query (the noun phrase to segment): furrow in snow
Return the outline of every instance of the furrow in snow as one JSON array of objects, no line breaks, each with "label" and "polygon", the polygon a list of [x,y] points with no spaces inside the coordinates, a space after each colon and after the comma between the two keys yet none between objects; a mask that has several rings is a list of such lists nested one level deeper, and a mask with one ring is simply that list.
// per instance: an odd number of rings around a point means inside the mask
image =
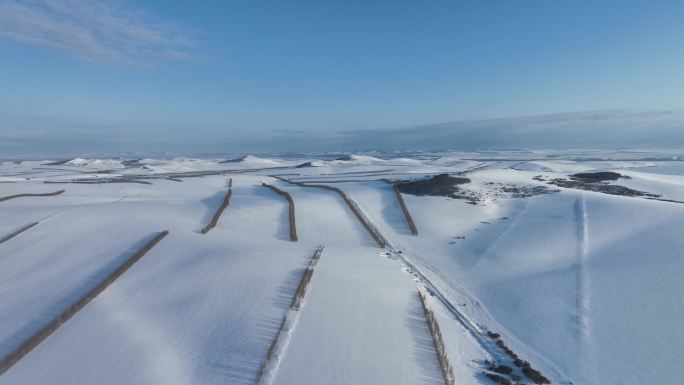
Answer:
[{"label": "furrow in snow", "polygon": [[588,304],[589,296],[585,265],[588,251],[588,228],[586,206],[586,202],[584,194],[580,193],[575,205],[575,210],[577,225],[578,248],[577,253],[576,291],[577,321],[578,330],[581,340],[588,334]]}]

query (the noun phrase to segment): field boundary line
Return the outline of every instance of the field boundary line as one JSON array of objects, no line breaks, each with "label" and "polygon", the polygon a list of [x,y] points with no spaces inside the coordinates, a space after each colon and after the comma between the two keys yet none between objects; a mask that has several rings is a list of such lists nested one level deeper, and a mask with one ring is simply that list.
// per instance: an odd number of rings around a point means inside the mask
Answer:
[{"label": "field boundary line", "polygon": [[384,238],[360,209],[356,203],[342,190],[337,187],[319,184],[308,184],[301,182],[292,181],[275,175],[271,175],[276,179],[302,187],[323,189],[336,192],[340,195],[353,213],[375,241],[380,248],[386,248],[386,242]]},{"label": "field boundary line", "polygon": [[2,197],[0,197],[0,202],[23,197],[43,197],[56,196],[61,194],[65,192],[65,190],[58,190],[58,191],[46,193],[26,193],[18,194]]},{"label": "field boundary line", "polygon": [[217,225],[220,218],[225,209],[229,206],[232,195],[232,178],[230,178],[228,183],[229,187],[227,192],[221,205],[220,205],[209,223],[200,230],[201,234],[207,234],[211,230]]},{"label": "field boundary line", "polygon": [[98,284],[87,292],[36,332],[12,351],[0,360],[0,376],[8,370],[41,343],[91,301],[95,298],[139,260],[165,237],[169,234],[168,229],[159,233],[117,268],[109,274]]},{"label": "field boundary line", "polygon": [[298,241],[296,226],[295,213],[295,208],[294,201],[290,193],[286,191],[280,189],[274,186],[262,182],[262,186],[266,187],[279,194],[283,196],[287,199],[288,203],[289,211],[289,229],[290,239],[293,243]]},{"label": "field boundary line", "polygon": [[0,239],[0,244],[4,243],[10,240],[24,232],[30,229],[38,224],[40,222],[35,222],[28,224],[13,232],[1,238]]},{"label": "field boundary line", "polygon": [[306,290],[313,274],[314,269],[323,251],[324,247],[320,244],[315,250],[310,259],[300,281],[289,308],[284,316],[283,315],[277,331],[270,345],[266,355],[259,369],[255,382],[257,385],[268,384],[272,382],[288,343],[292,332],[296,325],[300,308],[303,306],[302,301],[306,293]]}]

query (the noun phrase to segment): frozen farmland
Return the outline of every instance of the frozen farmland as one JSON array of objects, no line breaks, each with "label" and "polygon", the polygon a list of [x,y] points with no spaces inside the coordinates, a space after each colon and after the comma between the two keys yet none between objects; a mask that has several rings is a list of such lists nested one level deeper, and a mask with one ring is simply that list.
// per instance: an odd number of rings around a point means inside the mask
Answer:
[{"label": "frozen farmland", "polygon": [[0,385],[88,384],[115,385],[277,384],[281,385],[386,384],[470,384],[681,385],[684,350],[684,161],[677,153],[594,153],[568,152],[512,152],[273,157],[146,159],[86,159],[0,162]]}]

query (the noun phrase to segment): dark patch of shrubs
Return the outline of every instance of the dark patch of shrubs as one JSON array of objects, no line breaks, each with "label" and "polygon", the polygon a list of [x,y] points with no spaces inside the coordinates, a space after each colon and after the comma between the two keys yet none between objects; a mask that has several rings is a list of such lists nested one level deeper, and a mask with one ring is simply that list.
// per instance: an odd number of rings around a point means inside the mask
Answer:
[{"label": "dark patch of shrubs", "polygon": [[568,180],[560,178],[556,178],[546,183],[565,188],[570,188],[582,190],[598,192],[606,194],[613,195],[636,197],[660,198],[660,195],[641,191],[632,189],[624,186],[605,183],[599,180],[586,181],[581,179],[574,179]]},{"label": "dark patch of shrubs", "polygon": [[484,372],[483,374],[488,378],[499,384],[504,385],[512,385],[512,384],[511,380],[503,376],[497,374]]},{"label": "dark patch of shrubs", "polygon": [[506,365],[499,365],[494,367],[491,370],[498,373],[508,375],[512,373],[514,369]]},{"label": "dark patch of shrubs", "polygon": [[[488,331],[487,334],[488,337],[495,340],[496,345],[505,352],[508,356],[512,358],[515,366],[519,367],[526,376],[536,384],[550,384],[550,380],[541,374],[541,372],[531,367],[530,363],[521,359],[504,343],[499,334]],[[497,373],[509,375],[516,381],[519,381],[519,376],[511,374],[513,372],[513,368],[505,365],[499,365],[491,364],[488,369]],[[493,378],[487,375],[487,377]],[[514,378],[518,376],[518,379]]]},{"label": "dark patch of shrubs", "polygon": [[495,340],[499,338],[500,336],[500,334],[491,332],[492,331],[488,331],[487,334],[487,336],[491,339]]},{"label": "dark patch of shrubs", "polygon": [[219,163],[225,164],[226,163],[237,163],[245,161],[246,157],[247,156],[242,156],[237,158],[220,161]]},{"label": "dark patch of shrubs", "polygon": [[613,172],[589,172],[587,173],[579,173],[571,175],[570,176],[571,179],[581,181],[587,183],[594,183],[606,181],[615,181],[621,178],[629,179],[630,177],[617,173]]},{"label": "dark patch of shrubs", "polygon": [[307,162],[300,164],[294,167],[297,168],[301,168],[314,167],[312,162]]},{"label": "dark patch of shrubs", "polygon": [[531,380],[537,384],[550,384],[550,381],[537,370],[534,369],[529,366],[529,363],[527,363],[527,366],[523,366],[522,370],[525,375]]},{"label": "dark patch of shrubs", "polygon": [[421,196],[425,195],[436,196],[454,197],[458,195],[459,188],[456,186],[472,182],[469,178],[459,177],[454,177],[447,174],[440,174],[429,178],[417,180],[400,182],[397,185],[400,191],[404,193]]}]

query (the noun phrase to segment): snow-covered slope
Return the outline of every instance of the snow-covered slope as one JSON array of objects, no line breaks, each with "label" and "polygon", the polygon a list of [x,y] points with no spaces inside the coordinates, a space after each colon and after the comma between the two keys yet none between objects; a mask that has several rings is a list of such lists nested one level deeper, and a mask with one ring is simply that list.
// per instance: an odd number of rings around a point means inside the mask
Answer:
[{"label": "snow-covered slope", "polygon": [[[434,156],[393,155],[384,159],[359,155],[328,161],[311,157],[272,159],[254,157],[203,159],[145,159],[48,165],[49,161],[0,163],[0,340],[0,360],[103,279],[161,229],[171,233],[97,297],[0,376],[1,384],[280,384],[444,384],[433,342],[417,293],[423,290],[439,324],[457,384],[490,384],[491,362],[511,366],[524,384],[533,383],[486,332],[498,333],[506,346],[556,384],[677,384],[684,336],[678,329],[684,310],[682,297],[684,204],[682,161],[646,161],[648,154],[621,154],[617,158],[581,160],[576,151],[566,158],[535,153],[518,159],[489,152],[482,154],[439,153]],[[446,172],[471,180],[459,187],[457,198],[401,194],[419,232],[412,235],[390,180],[415,179]],[[660,197],[615,195],[548,184],[555,179],[568,179],[572,173],[610,170],[629,177],[600,183],[627,187]],[[299,311],[289,307],[312,254],[319,244],[325,247],[315,268]],[[388,245],[381,249],[338,193],[306,186],[312,183],[339,187]],[[292,194],[299,242],[289,241],[288,201],[260,184],[268,183]],[[231,202],[209,234],[200,234],[230,189]],[[37,196],[63,189],[64,194]],[[310,161],[315,167],[295,167]]]}]

